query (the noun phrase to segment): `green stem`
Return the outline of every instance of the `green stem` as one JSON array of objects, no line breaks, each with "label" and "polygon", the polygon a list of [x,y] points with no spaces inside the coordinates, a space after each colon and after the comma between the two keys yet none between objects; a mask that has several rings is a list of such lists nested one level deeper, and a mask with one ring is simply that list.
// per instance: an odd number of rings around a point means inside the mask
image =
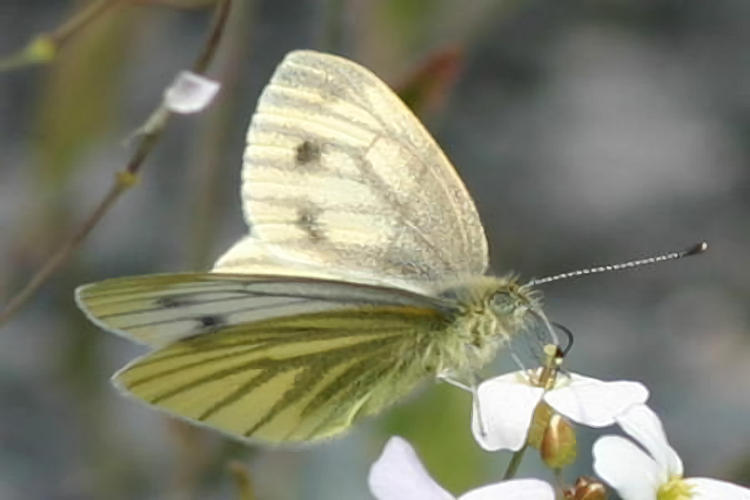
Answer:
[{"label": "green stem", "polygon": [[561,492],[564,490],[564,482],[562,474],[562,469],[560,468],[554,468],[553,470],[553,474],[555,479],[555,483],[558,490]]},{"label": "green stem", "polygon": [[524,444],[524,446],[520,449],[514,453],[503,476],[503,480],[505,480],[513,478],[517,472],[528,444]]},{"label": "green stem", "polygon": [[253,487],[253,483],[249,471],[245,465],[238,461],[232,461],[228,464],[228,468],[234,479],[237,490],[237,500],[255,500],[255,498]]}]

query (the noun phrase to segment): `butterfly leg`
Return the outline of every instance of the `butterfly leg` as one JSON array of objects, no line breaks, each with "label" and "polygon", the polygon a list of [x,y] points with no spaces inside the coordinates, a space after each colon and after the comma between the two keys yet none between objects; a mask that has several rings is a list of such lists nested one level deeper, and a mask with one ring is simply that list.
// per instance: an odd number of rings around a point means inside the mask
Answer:
[{"label": "butterfly leg", "polygon": [[528,371],[524,363],[523,362],[520,357],[511,346],[510,348],[509,346],[509,352],[511,356],[514,361],[518,366],[522,372],[527,373]]},{"label": "butterfly leg", "polygon": [[474,393],[475,392],[473,388],[472,383],[467,384],[455,377],[455,373],[449,373],[441,373],[437,375],[437,378],[463,390]]},{"label": "butterfly leg", "polygon": [[473,373],[468,376],[468,384],[456,377],[456,374],[452,373],[444,373],[437,376],[439,379],[459,388],[469,392],[472,394],[472,404],[479,423],[479,429],[482,436],[486,436],[485,424],[482,415],[481,407],[478,395],[478,386],[479,384],[478,377]]},{"label": "butterfly leg", "polygon": [[477,420],[479,425],[479,432],[481,436],[486,437],[487,433],[483,416],[481,409],[481,405],[480,400],[478,396],[478,385],[476,376],[473,377],[473,382],[471,387],[473,408],[477,416]]}]

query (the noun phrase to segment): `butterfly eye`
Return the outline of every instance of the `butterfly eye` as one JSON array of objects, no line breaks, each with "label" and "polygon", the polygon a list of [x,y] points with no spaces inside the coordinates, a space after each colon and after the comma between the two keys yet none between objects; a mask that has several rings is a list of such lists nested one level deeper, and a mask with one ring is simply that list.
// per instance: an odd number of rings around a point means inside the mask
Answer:
[{"label": "butterfly eye", "polygon": [[490,302],[490,306],[495,313],[499,315],[511,315],[518,317],[525,315],[529,309],[529,304],[524,298],[511,291],[499,291],[492,296]]},{"label": "butterfly eye", "polygon": [[517,306],[517,299],[512,294],[502,291],[504,292],[498,292],[493,295],[490,301],[490,305],[494,312],[498,314],[507,314],[512,312]]}]

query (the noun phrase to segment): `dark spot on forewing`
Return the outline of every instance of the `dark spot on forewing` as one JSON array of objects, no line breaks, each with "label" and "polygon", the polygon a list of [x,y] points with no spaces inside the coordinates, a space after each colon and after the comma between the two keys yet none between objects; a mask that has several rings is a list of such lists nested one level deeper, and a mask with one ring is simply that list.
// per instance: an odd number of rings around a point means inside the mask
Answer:
[{"label": "dark spot on forewing", "polygon": [[303,165],[318,161],[321,155],[320,146],[317,144],[308,140],[304,140],[296,149],[296,161],[298,165]]},{"label": "dark spot on forewing", "polygon": [[325,232],[323,227],[319,221],[319,217],[322,212],[323,211],[319,208],[312,206],[308,207],[300,207],[298,210],[296,224],[300,229],[304,231],[313,242],[318,242],[325,239]]},{"label": "dark spot on forewing", "polygon": [[223,317],[219,315],[205,315],[198,318],[199,323],[201,328],[210,330],[222,325],[225,322]]},{"label": "dark spot on forewing", "polygon": [[161,307],[169,309],[178,307],[182,305],[180,301],[173,297],[165,296],[166,297],[161,297],[156,300],[156,304]]}]

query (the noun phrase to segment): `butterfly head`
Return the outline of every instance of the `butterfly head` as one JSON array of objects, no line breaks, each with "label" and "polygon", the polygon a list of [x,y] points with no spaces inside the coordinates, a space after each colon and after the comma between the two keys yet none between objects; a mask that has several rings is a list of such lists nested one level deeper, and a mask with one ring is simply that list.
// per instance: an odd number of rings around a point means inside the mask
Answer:
[{"label": "butterfly head", "polygon": [[[508,340],[517,336],[521,332],[531,333],[531,338],[537,341],[529,344],[537,347],[549,343],[559,345],[558,337],[554,329],[541,308],[541,298],[538,292],[525,284],[519,284],[513,277],[498,283],[489,296],[487,303],[496,320],[497,332]],[[523,338],[529,335],[522,335]],[[538,356],[541,358],[541,351]]]},{"label": "butterfly head", "polygon": [[[489,305],[497,320],[500,332],[508,340],[515,338],[526,339],[521,343],[534,360],[541,362],[545,357],[543,346],[550,345],[559,346],[560,342],[556,330],[543,312],[539,293],[526,284],[521,285],[511,278],[508,282],[498,287],[490,297]],[[514,347],[510,346],[516,360],[523,367],[519,359],[518,353]],[[524,335],[518,335],[523,331]]]},{"label": "butterfly head", "polygon": [[527,287],[523,285],[519,285],[514,279],[510,279],[505,282],[499,283],[490,295],[488,303],[490,308],[494,314],[500,318],[507,318],[514,321],[524,321],[530,312],[540,310],[538,300],[534,293]]}]

